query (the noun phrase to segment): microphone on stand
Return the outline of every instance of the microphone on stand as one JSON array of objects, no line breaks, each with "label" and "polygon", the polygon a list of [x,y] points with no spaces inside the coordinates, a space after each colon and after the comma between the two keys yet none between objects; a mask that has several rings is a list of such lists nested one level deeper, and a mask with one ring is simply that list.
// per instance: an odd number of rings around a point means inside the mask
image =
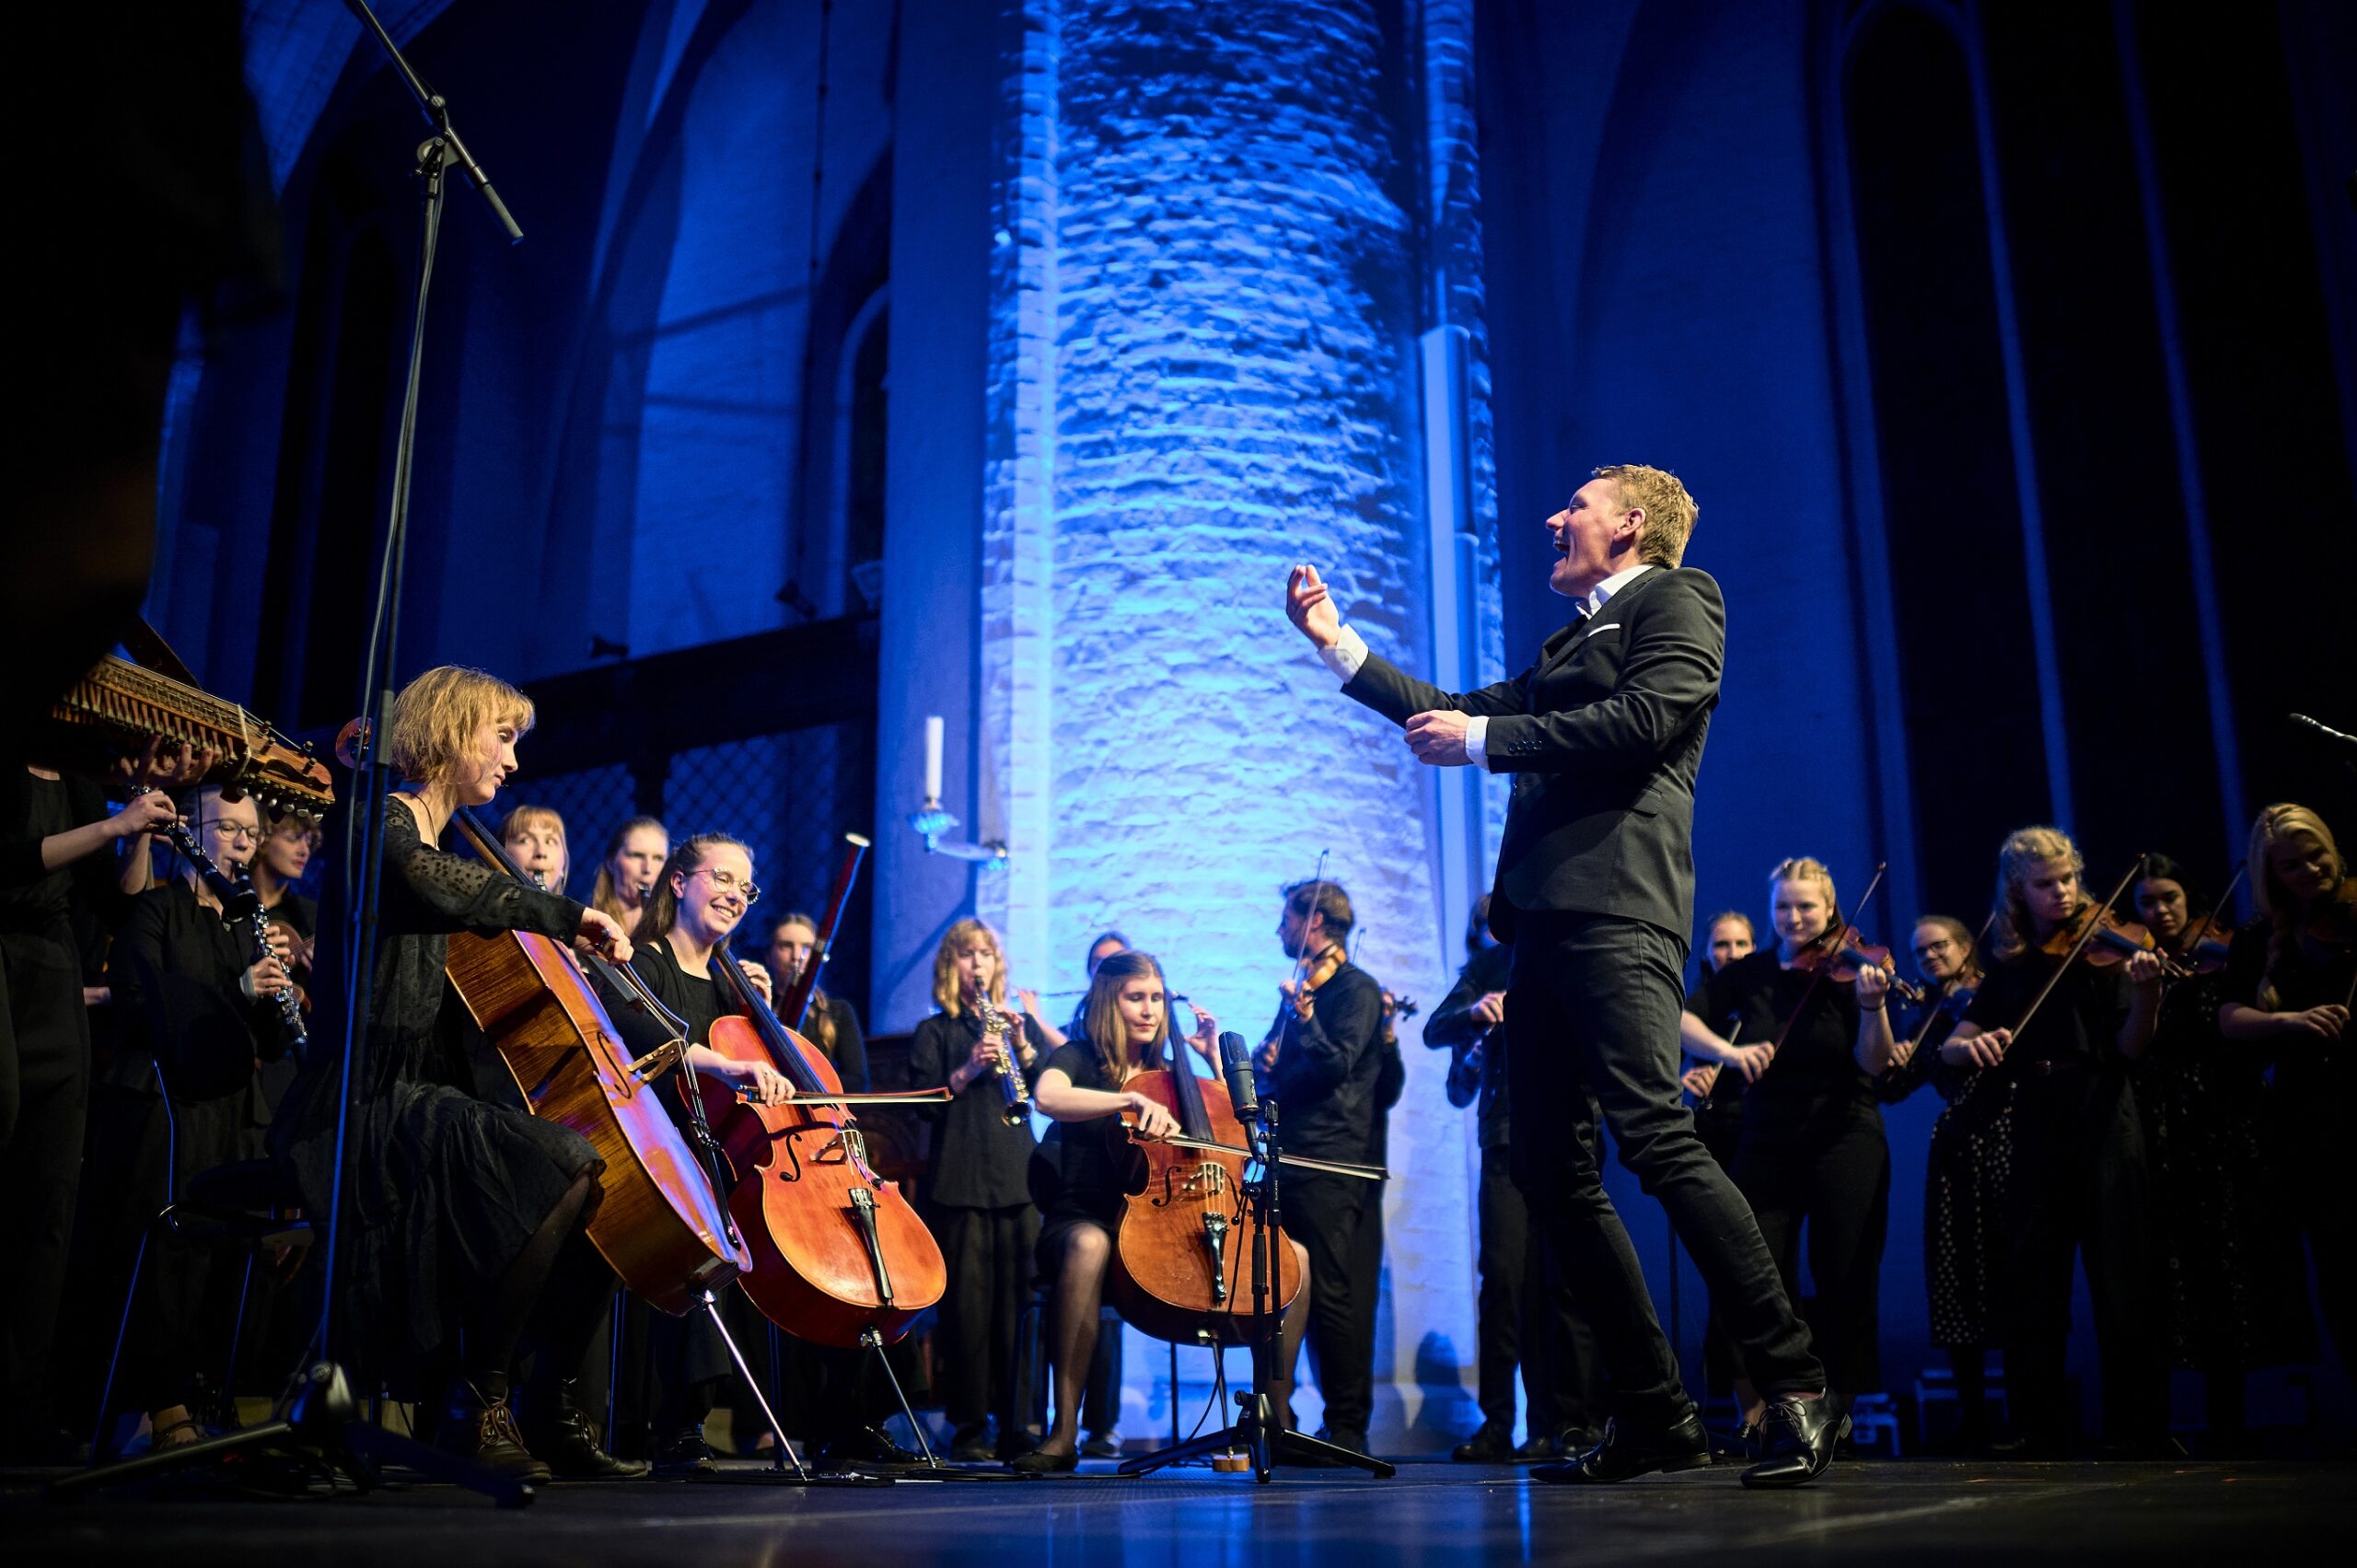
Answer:
[{"label": "microphone on stand", "polygon": [[2293,724],[2322,738],[2352,749],[2357,749],[2357,737],[2339,730],[2307,714],[2294,712],[2287,715]]},{"label": "microphone on stand", "polygon": [[1261,1117],[1249,1045],[1241,1034],[1228,1030],[1218,1037],[1218,1048],[1224,1078],[1235,1114],[1242,1121],[1257,1121]]}]

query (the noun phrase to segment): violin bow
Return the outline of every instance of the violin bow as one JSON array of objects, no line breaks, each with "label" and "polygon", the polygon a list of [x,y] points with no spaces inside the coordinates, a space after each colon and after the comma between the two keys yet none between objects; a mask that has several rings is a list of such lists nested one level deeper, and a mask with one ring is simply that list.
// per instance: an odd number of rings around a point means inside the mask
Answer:
[{"label": "violin bow", "polygon": [[2141,873],[2146,863],[2146,856],[2140,853],[2107,899],[2103,901],[2055,970],[2048,979],[2011,1032],[2013,1039],[2004,1049],[2010,1057],[2014,1043],[2073,962],[2081,956],[2102,924],[2101,912],[2113,906]]},{"label": "violin bow", "polygon": [[2238,863],[2233,877],[2210,911],[2206,912],[2187,940],[2186,950],[2189,954],[2214,930],[2219,913],[2228,903],[2248,869],[2248,863],[2247,858]]}]

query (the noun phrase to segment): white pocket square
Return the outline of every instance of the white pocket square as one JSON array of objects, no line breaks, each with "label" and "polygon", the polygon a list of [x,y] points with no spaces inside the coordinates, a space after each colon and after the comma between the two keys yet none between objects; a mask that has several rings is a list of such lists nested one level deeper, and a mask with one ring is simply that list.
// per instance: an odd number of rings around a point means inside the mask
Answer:
[{"label": "white pocket square", "polygon": [[1612,622],[1589,628],[1585,634],[1591,637],[1607,631],[1619,629],[1621,623]]}]

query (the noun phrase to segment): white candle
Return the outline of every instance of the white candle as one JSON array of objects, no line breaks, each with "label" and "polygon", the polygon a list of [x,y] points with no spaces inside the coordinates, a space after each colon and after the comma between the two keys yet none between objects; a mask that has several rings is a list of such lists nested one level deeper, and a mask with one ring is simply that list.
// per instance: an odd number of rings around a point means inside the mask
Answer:
[{"label": "white candle", "polygon": [[945,733],[945,719],[939,715],[928,715],[924,722],[925,760],[924,764],[924,802],[929,805],[938,802],[942,795]]}]

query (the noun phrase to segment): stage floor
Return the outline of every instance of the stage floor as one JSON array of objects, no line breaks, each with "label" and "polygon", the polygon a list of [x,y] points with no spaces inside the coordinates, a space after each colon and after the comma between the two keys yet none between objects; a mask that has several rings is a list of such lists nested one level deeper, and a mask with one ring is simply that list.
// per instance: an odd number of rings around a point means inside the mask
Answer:
[{"label": "stage floor", "polygon": [[2267,1553],[2312,1555],[2346,1529],[2352,1468],[2329,1464],[1975,1464],[1935,1461],[1856,1462],[1794,1493],[1744,1493],[1732,1465],[1595,1490],[1537,1486],[1516,1470],[1437,1462],[1403,1462],[1396,1479],[1286,1469],[1271,1486],[1191,1469],[1128,1481],[1096,1464],[1059,1480],[837,1489],[651,1482],[547,1488],[529,1508],[505,1513],[464,1492],[424,1486],[312,1501],[257,1501],[178,1493],[123,1493],[59,1506],[43,1503],[22,1473],[0,1482],[0,1539],[16,1563],[137,1562],[152,1568],[325,1562],[434,1568],[477,1562],[723,1568],[732,1564],[995,1562],[1012,1568],[1237,1568],[1255,1564],[1700,1560],[1719,1563],[1906,1559],[1907,1567],[1998,1556],[2237,1560],[2268,1568]]}]

